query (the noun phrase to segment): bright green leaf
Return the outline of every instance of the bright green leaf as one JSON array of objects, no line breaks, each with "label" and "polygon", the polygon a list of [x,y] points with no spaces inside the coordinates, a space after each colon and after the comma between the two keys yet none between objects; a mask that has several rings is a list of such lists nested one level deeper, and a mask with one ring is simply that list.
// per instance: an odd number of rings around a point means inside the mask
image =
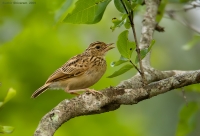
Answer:
[{"label": "bright green leaf", "polygon": [[4,103],[2,102],[0,102],[0,107],[3,106]]},{"label": "bright green leaf", "polygon": [[158,13],[156,17],[156,22],[159,23],[163,17],[165,10],[165,8],[168,2],[168,0],[162,0],[160,5],[158,9]]},{"label": "bright green leaf", "polygon": [[0,126],[0,133],[7,134],[9,134],[13,132],[14,131],[14,127],[10,126]]},{"label": "bright green leaf", "polygon": [[126,14],[124,14],[121,19],[121,20],[116,19],[118,18],[113,18],[112,21],[114,25],[114,26],[109,27],[112,29],[113,32],[117,26],[118,27],[122,26],[125,22],[128,15]]},{"label": "bright green leaf", "polygon": [[56,22],[62,22],[67,14],[67,11],[72,4],[73,2],[73,0],[66,0],[62,5],[55,13],[55,14],[54,18]]},{"label": "bright green leaf", "polygon": [[117,71],[115,71],[112,75],[108,76],[108,78],[112,78],[120,75],[124,73],[133,68],[134,67],[130,64],[126,64],[128,65],[125,65]]},{"label": "bright green leaf", "polygon": [[117,61],[115,61],[111,62],[111,66],[114,67],[114,66],[118,66],[128,61],[119,60]]},{"label": "bright green leaf", "polygon": [[15,90],[12,88],[11,87],[8,91],[7,95],[5,96],[7,97],[5,97],[3,102],[0,102],[0,107],[4,105],[6,103],[16,95],[16,90]]},{"label": "bright green leaf", "polygon": [[78,24],[93,24],[99,22],[101,20],[105,10],[107,6],[110,2],[112,0],[86,0],[88,1],[82,0],[78,0],[75,5],[76,5],[75,9],[69,14],[65,17],[64,22]]},{"label": "bright green leaf", "polygon": [[8,92],[4,100],[4,105],[6,103],[16,95],[16,90],[15,90],[12,88],[11,87],[8,91]]},{"label": "bright green leaf", "polygon": [[196,92],[200,93],[200,84],[192,84],[194,85],[186,86],[185,85],[184,90],[189,91]]},{"label": "bright green leaf", "polygon": [[127,30],[128,29],[131,27],[130,20],[129,21],[128,16],[125,20],[124,26]]},{"label": "bright green leaf", "polygon": [[[150,46],[147,48],[141,50],[140,53],[141,60],[144,58],[151,49],[153,46],[155,42],[155,40],[152,40]],[[138,56],[137,54],[135,61],[136,65],[139,61]]]},{"label": "bright green leaf", "polygon": [[130,61],[131,60],[124,58],[122,55],[118,61],[115,61],[111,63],[111,67],[118,66],[126,62]]},{"label": "bright green leaf", "polygon": [[193,37],[191,41],[190,41],[185,45],[183,47],[184,50],[189,50],[190,49],[199,42],[200,42],[200,35],[197,35],[193,36]]},{"label": "bright green leaf", "polygon": [[117,46],[118,50],[122,56],[128,59],[130,59],[133,51],[136,47],[135,42],[130,42],[128,39],[128,30],[126,30],[122,32],[118,37]]},{"label": "bright green leaf", "polygon": [[139,4],[133,3],[131,6],[132,10],[134,11]]},{"label": "bright green leaf", "polygon": [[179,122],[177,127],[176,136],[187,136],[193,129],[194,131],[195,126],[197,122],[196,118],[195,120],[195,115],[197,112],[199,108],[197,103],[195,102],[191,102],[189,103],[187,104],[189,105],[184,105],[181,110],[179,114]]}]

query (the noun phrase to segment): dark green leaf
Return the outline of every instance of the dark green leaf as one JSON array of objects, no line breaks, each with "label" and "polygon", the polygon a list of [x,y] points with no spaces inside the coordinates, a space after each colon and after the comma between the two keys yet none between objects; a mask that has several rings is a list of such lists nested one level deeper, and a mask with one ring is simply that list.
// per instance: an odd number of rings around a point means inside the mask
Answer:
[{"label": "dark green leaf", "polygon": [[187,136],[193,129],[194,131],[195,126],[197,122],[196,118],[195,120],[195,115],[197,112],[199,108],[197,103],[195,102],[191,102],[189,103],[187,104],[189,105],[184,105],[181,110],[179,114],[179,122],[177,127],[176,136]]},{"label": "dark green leaf", "polygon": [[0,126],[0,133],[7,134],[9,134],[13,132],[14,131],[14,127],[8,126]]},{"label": "dark green leaf", "polygon": [[105,10],[107,6],[110,2],[112,0],[95,0],[97,1],[91,0],[86,0],[88,1],[83,0],[79,0],[76,2],[76,6],[74,10],[69,14],[65,17],[64,22],[78,24],[93,24],[99,22],[101,20]]},{"label": "dark green leaf", "polygon": [[111,63],[111,67],[118,66],[126,62],[130,61],[131,60],[124,58],[122,55],[118,61],[115,61]]},{"label": "dark green leaf", "polygon": [[122,6],[121,0],[114,0],[114,3],[117,10],[122,13],[126,13],[126,9],[125,11],[123,4]]},{"label": "dark green leaf", "polygon": [[121,20],[116,19],[118,18],[113,18],[112,21],[114,25],[114,26],[109,27],[112,29],[113,32],[117,26],[118,27],[122,26],[125,22],[128,15],[126,14],[124,14],[121,19]]},{"label": "dark green leaf", "polygon": [[[141,60],[144,58],[151,49],[153,46],[155,42],[155,40],[152,40],[150,46],[147,48],[141,50],[140,53]],[[136,65],[139,61],[138,56],[137,54],[135,61]]]},{"label": "dark green leaf", "polygon": [[162,0],[160,5],[158,9],[158,12],[156,18],[156,22],[159,23],[163,17],[165,10],[165,8],[168,2],[168,0]]},{"label": "dark green leaf", "polygon": [[193,37],[191,41],[190,41],[185,45],[183,47],[184,50],[189,50],[190,49],[199,42],[200,42],[200,35],[197,35],[193,36]]},{"label": "dark green leaf", "polygon": [[130,59],[133,51],[136,47],[135,42],[130,42],[128,39],[128,30],[126,30],[122,32],[118,37],[117,46],[118,50],[122,56],[128,59]]},{"label": "dark green leaf", "polygon": [[134,3],[132,4],[137,4],[141,5],[144,1],[145,0],[130,0]]},{"label": "dark green leaf", "polygon": [[125,65],[117,71],[115,71],[112,75],[108,76],[108,78],[112,78],[120,75],[124,73],[133,68],[134,67],[130,64],[126,64],[128,65]]},{"label": "dark green leaf", "polygon": [[124,4],[125,4],[126,8],[128,11],[129,13],[132,9],[132,7],[130,3],[131,2],[126,1],[128,0],[123,0]]},{"label": "dark green leaf", "polygon": [[16,91],[12,88],[11,87],[8,91],[7,95],[5,96],[7,97],[5,97],[3,102],[0,102],[0,107],[4,105],[6,103],[16,95]]},{"label": "dark green leaf", "polygon": [[[127,12],[129,13],[132,9],[132,6],[129,1],[125,0],[114,0],[115,7],[116,7],[119,12],[124,13],[128,14],[127,13]],[[125,10],[125,7],[127,9]],[[127,10],[127,11],[126,13],[126,11]]]}]

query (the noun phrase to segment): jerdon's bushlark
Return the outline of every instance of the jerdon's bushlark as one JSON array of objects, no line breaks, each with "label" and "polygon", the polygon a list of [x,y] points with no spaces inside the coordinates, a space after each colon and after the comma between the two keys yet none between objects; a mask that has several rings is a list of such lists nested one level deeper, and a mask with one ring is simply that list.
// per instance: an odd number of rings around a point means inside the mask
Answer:
[{"label": "jerdon's bushlark", "polygon": [[97,41],[90,44],[88,48],[81,54],[75,56],[70,59],[61,67],[54,72],[47,80],[45,84],[34,92],[31,97],[35,98],[48,89],[62,89],[69,93],[74,94],[78,94],[75,92],[77,92],[84,89],[88,90],[88,86],[89,87],[93,85],[102,77],[106,70],[107,65],[106,64],[105,55],[108,50],[115,48],[111,46],[113,44],[106,44],[102,42]]}]

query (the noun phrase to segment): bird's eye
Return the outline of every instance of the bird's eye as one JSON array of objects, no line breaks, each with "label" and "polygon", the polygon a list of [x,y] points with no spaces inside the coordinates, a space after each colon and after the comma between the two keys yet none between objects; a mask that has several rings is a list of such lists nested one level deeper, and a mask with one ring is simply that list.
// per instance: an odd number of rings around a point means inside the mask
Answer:
[{"label": "bird's eye", "polygon": [[96,46],[96,49],[100,49],[100,46]]}]

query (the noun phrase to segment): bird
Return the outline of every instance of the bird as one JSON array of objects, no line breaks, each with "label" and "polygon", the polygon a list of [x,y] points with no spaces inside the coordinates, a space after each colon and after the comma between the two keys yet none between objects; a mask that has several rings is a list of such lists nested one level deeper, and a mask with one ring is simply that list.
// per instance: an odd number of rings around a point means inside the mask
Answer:
[{"label": "bird", "polygon": [[92,93],[97,91],[88,88],[93,85],[100,80],[100,79],[104,74],[107,68],[107,66],[105,58],[106,53],[110,50],[114,48],[113,43],[106,44],[106,43],[98,41],[91,43],[87,49],[82,53],[75,56],[69,59],[66,63],[56,70],[55,71],[47,80],[44,85],[39,88],[32,94],[31,98],[35,98],[37,97],[44,92],[49,89],[61,89],[68,93],[73,94],[80,95],[76,92],[84,91],[84,90]]}]

